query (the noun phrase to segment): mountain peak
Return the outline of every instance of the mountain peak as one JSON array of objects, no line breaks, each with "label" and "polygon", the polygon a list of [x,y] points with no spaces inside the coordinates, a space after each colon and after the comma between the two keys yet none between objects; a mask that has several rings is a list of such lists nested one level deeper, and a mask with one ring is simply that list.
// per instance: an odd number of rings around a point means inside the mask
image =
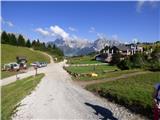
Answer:
[{"label": "mountain peak", "polygon": [[99,38],[93,42],[87,41],[89,40],[73,39],[69,39],[65,40],[67,39],[64,40],[63,38],[58,38],[54,41],[50,42],[47,43],[50,44],[54,44],[62,50],[63,50],[64,54],[67,56],[72,56],[83,55],[87,54],[91,52],[99,51],[105,47],[106,45],[111,46],[118,44],[119,44],[119,42],[115,40],[108,40],[105,38]]}]

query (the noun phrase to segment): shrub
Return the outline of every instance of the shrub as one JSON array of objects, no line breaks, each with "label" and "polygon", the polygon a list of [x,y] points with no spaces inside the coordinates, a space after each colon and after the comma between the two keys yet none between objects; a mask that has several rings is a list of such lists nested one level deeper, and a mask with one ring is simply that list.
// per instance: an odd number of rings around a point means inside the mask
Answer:
[{"label": "shrub", "polygon": [[112,65],[116,65],[120,63],[121,54],[119,53],[115,53],[112,55],[112,59],[110,63]]},{"label": "shrub", "polygon": [[132,64],[132,68],[143,68],[144,67],[146,63],[145,56],[141,53],[137,53],[133,55],[130,57],[130,60]]},{"label": "shrub", "polygon": [[128,59],[124,59],[126,60],[123,60],[117,65],[119,69],[120,68],[122,70],[127,70],[131,68],[131,63]]}]

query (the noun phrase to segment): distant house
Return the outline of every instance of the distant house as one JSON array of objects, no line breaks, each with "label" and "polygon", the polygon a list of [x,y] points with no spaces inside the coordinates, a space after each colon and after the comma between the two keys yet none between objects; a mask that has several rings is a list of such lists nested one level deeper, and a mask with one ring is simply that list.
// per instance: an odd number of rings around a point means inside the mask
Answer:
[{"label": "distant house", "polygon": [[103,51],[102,53],[95,56],[95,60],[105,62],[110,62],[112,58],[112,54],[116,53],[120,53],[123,57],[122,58],[126,57],[124,56],[129,56],[135,54],[137,52],[143,52],[143,47],[139,46],[141,45],[130,44],[128,45],[120,45],[116,46],[108,47],[108,50],[103,50]]},{"label": "distant house", "polygon": [[125,56],[131,55],[131,50],[129,46],[121,45],[117,46],[112,46],[114,47],[110,48],[111,54],[115,53],[119,53]]},{"label": "distant house", "polygon": [[97,61],[101,61],[105,62],[108,57],[108,55],[106,54],[99,54],[95,56],[95,60]]},{"label": "distant house", "polygon": [[131,44],[127,45],[124,45],[114,46],[110,49],[111,53],[110,51],[111,54],[115,53],[119,53],[125,56],[127,56],[135,54],[137,52],[143,52],[143,47],[139,45]]}]

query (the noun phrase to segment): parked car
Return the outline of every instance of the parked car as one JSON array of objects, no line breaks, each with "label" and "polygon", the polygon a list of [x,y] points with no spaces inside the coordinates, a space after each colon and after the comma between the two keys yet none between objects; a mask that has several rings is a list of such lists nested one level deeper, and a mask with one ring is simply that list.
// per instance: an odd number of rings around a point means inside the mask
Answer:
[{"label": "parked car", "polygon": [[48,66],[47,65],[47,63],[45,62],[37,62],[39,61],[31,63],[31,66],[35,66],[39,68],[44,67]]},{"label": "parked car", "polygon": [[47,65],[47,63],[45,62],[39,62],[41,66],[42,67],[46,67]]},{"label": "parked car", "polygon": [[20,65],[15,62],[11,63],[9,63],[4,65],[3,70],[19,70],[20,69]]},{"label": "parked car", "polygon": [[38,61],[36,62],[31,63],[31,66],[35,66],[39,68],[41,67],[40,63]]}]

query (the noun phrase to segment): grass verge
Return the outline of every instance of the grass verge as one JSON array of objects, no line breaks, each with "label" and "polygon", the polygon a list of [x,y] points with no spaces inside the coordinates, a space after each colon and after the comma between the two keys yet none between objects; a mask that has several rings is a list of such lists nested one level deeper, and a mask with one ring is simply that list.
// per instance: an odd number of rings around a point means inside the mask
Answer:
[{"label": "grass verge", "polygon": [[13,83],[9,84],[5,86],[2,86],[1,93],[1,108],[2,112],[1,116],[2,118],[0,119],[5,120],[10,120],[12,115],[16,112],[16,108],[21,104],[18,104],[24,97],[32,92],[32,90],[34,90],[37,85],[44,76],[44,74],[38,74],[38,75],[34,77],[35,76],[28,77],[22,80],[19,80]]},{"label": "grass verge", "polygon": [[115,81],[111,81],[104,83],[96,84],[87,86],[86,89],[98,93],[99,95],[104,97],[119,104],[123,105],[128,108],[132,111],[139,113],[140,113],[149,117],[153,116],[152,115],[152,101],[153,87],[156,83],[160,82],[160,72],[153,72],[145,74],[144,74],[122,79]]},{"label": "grass verge", "polygon": [[10,72],[12,71],[1,71],[1,77],[3,81],[3,78],[6,78],[17,74],[16,73],[15,71]]},{"label": "grass verge", "polygon": [[[70,73],[72,75],[74,80],[80,80],[84,81],[93,80],[105,79],[113,77],[117,77],[121,75],[126,74],[142,71],[143,70],[138,69],[130,70],[123,70],[123,71],[118,69],[116,66],[104,65],[100,65],[98,66],[78,66],[80,67],[74,66],[70,66],[65,68],[69,74]],[[86,75],[90,73],[97,73],[98,75],[97,77],[93,77],[88,75]]]},{"label": "grass verge", "polygon": [[71,57],[67,59],[67,61],[68,59],[67,64],[89,64],[102,63],[99,61],[93,60],[94,58],[94,56],[79,56],[75,57]]}]

